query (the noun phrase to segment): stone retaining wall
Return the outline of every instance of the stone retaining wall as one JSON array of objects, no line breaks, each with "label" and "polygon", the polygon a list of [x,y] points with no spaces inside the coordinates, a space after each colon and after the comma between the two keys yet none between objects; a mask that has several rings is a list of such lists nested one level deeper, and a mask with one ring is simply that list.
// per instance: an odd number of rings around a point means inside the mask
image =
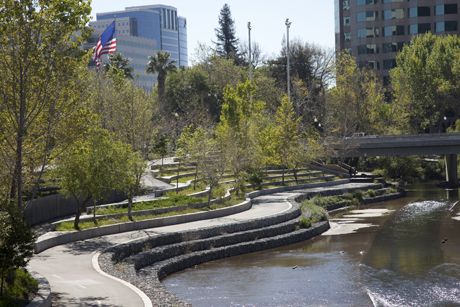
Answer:
[{"label": "stone retaining wall", "polygon": [[161,218],[152,219],[148,220],[110,225],[91,229],[55,234],[57,236],[37,241],[34,247],[36,254],[52,247],[77,241],[113,234],[151,228],[171,225],[221,217],[245,211],[250,209],[252,205],[250,200],[246,200],[245,202],[233,206],[215,210]]}]

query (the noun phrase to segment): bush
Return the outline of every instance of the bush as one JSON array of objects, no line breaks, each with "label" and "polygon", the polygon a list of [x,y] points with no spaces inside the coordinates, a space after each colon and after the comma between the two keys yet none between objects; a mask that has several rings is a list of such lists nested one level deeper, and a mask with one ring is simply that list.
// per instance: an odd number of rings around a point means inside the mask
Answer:
[{"label": "bush", "polygon": [[5,284],[4,295],[0,297],[0,306],[23,306],[29,301],[33,298],[34,294],[38,291],[38,282],[26,271],[22,269],[17,269],[12,271],[7,279]]},{"label": "bush", "polygon": [[376,194],[375,190],[369,189],[366,193],[367,196],[372,198],[376,196]]},{"label": "bush", "polygon": [[5,202],[0,205],[0,298],[5,293],[5,289],[9,286],[14,285],[17,268],[23,268],[27,265],[29,258],[33,255],[34,241],[34,237],[33,233],[24,220],[22,214],[18,209],[16,205]]},{"label": "bush", "polygon": [[299,227],[302,228],[307,229],[305,228],[310,228],[312,223],[310,219],[303,216],[302,216],[299,221]]},{"label": "bush", "polygon": [[251,169],[250,171],[249,169],[247,181],[250,183],[253,188],[258,190],[262,189],[262,184],[264,177],[262,170],[258,169]]}]

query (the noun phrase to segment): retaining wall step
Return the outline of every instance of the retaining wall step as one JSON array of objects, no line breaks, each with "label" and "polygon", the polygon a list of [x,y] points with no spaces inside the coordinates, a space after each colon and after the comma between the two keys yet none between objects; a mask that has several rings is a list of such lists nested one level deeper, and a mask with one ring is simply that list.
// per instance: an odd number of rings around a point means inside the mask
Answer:
[{"label": "retaining wall step", "polygon": [[258,229],[282,223],[298,218],[301,214],[300,207],[296,205],[284,212],[271,216],[250,220],[203,228],[190,231],[190,230],[181,232],[161,234],[157,236],[145,238],[128,243],[123,244],[112,247],[107,250],[108,252],[112,253],[112,260],[117,262],[131,256],[142,252],[146,250],[173,244],[177,244],[183,242],[197,240],[201,240],[221,235],[225,233],[230,234]]},{"label": "retaining wall step", "polygon": [[317,224],[313,227],[306,229],[301,229],[288,233],[266,238],[259,239],[251,242],[246,242],[195,252],[171,258],[160,262],[153,266],[142,268],[139,272],[140,275],[156,273],[159,279],[178,271],[206,262],[228,257],[269,249],[296,243],[307,240],[329,229],[329,223],[326,221]]},{"label": "retaining wall step", "polygon": [[298,224],[298,218],[286,222],[271,226],[259,228],[252,230],[232,233],[230,234],[222,234],[204,239],[200,239],[173,244],[155,248],[132,256],[125,261],[134,264],[135,269],[138,270],[164,260],[189,253],[241,243],[253,241],[263,238],[267,238],[289,233],[295,231]]}]

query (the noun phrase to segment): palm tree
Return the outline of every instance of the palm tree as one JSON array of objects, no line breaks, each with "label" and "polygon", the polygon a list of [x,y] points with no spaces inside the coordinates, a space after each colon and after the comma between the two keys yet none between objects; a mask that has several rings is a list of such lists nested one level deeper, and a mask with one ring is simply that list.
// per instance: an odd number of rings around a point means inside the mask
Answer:
[{"label": "palm tree", "polygon": [[163,51],[159,51],[159,52],[149,57],[149,61],[146,68],[146,72],[153,74],[157,73],[157,87],[158,97],[160,105],[164,104],[163,97],[164,99],[165,83],[167,73],[176,69],[175,62],[176,61],[170,60],[170,54]]},{"label": "palm tree", "polygon": [[113,54],[109,54],[109,62],[104,65],[105,71],[108,72],[114,73],[121,72],[124,77],[129,79],[133,79],[133,68],[129,65],[130,60],[128,58],[124,58],[121,53],[117,53]]}]

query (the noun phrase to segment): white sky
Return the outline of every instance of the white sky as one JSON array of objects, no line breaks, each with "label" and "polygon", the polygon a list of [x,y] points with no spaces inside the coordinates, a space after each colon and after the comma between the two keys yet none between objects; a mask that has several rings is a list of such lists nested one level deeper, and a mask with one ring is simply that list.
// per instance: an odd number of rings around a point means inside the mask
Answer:
[{"label": "white sky", "polygon": [[211,45],[216,36],[214,30],[218,25],[218,16],[223,5],[227,3],[230,7],[236,28],[236,34],[242,43],[247,41],[247,22],[251,20],[252,28],[252,41],[258,42],[264,54],[270,57],[279,53],[283,37],[286,32],[285,19],[289,18],[292,23],[290,31],[291,40],[298,39],[324,47],[334,48],[334,0],[286,0],[282,1],[268,0],[164,0],[160,1],[138,0],[92,0],[93,16],[94,21],[96,13],[109,11],[122,10],[128,6],[159,4],[171,5],[177,8],[179,15],[187,18],[188,34],[188,47],[189,59],[190,61],[199,42]]}]

